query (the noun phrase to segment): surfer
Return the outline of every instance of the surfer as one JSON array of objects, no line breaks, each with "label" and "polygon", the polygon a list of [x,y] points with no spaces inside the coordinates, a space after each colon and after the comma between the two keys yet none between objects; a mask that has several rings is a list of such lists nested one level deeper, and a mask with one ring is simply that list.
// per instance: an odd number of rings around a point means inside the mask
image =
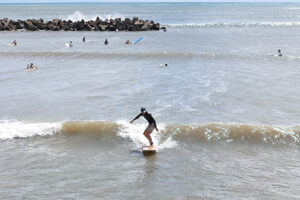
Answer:
[{"label": "surfer", "polygon": [[69,47],[73,47],[73,44],[71,40],[69,43]]},{"label": "surfer", "polygon": [[15,39],[12,43],[14,46],[17,46],[17,43]]},{"label": "surfer", "polygon": [[141,109],[141,113],[131,121],[129,122],[132,123],[141,116],[145,116],[144,117],[149,123],[149,124],[145,130],[143,134],[144,134],[145,137],[149,140],[150,146],[153,146],[153,142],[151,137],[150,135],[153,131],[155,128],[157,132],[158,130],[158,129],[156,125],[156,122],[150,113],[147,112],[145,108],[142,107]]},{"label": "surfer", "polygon": [[124,43],[127,44],[133,44],[128,40]]},{"label": "surfer", "polygon": [[87,41],[85,39],[85,35],[82,40],[82,42],[83,42]]},{"label": "surfer", "polygon": [[280,57],[284,56],[283,55],[280,49],[278,51],[278,56]]},{"label": "surfer", "polygon": [[27,64],[27,71],[29,69],[33,69],[34,65],[33,63],[29,64],[31,65]]},{"label": "surfer", "polygon": [[107,39],[107,37],[104,43],[106,45],[110,44],[109,43]]}]

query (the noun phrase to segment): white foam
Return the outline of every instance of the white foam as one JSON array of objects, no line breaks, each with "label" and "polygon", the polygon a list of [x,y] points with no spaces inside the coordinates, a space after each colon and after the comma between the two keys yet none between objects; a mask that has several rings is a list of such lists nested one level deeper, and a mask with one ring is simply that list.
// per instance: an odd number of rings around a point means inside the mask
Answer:
[{"label": "white foam", "polygon": [[[145,129],[148,125],[147,123],[140,123],[136,122],[132,124],[126,121],[122,120],[116,122],[120,124],[124,127],[119,131],[118,135],[122,137],[131,139],[134,144],[135,144],[137,148],[144,146],[149,145],[149,143],[145,136],[144,137],[143,133]],[[172,148],[176,146],[177,144],[172,138],[172,136],[169,136],[166,140],[162,142],[162,138],[159,132],[154,131],[151,135],[154,144],[158,144],[158,150],[161,150],[167,148]],[[161,123],[160,123],[158,124],[157,125],[160,131],[166,130],[165,129],[166,125]]]},{"label": "white foam", "polygon": [[61,128],[61,123],[28,123],[20,121],[12,120],[0,120],[0,139],[4,140],[5,139],[10,139],[18,137],[23,138],[35,136],[39,135],[41,136],[48,135],[52,135],[59,131]]},{"label": "white foam", "polygon": [[82,19],[86,21],[93,20],[95,21],[98,16],[101,20],[104,20],[109,19],[107,20],[118,18],[124,18],[121,15],[117,14],[111,15],[111,14],[104,16],[97,15],[89,16],[86,15],[78,11],[75,11],[75,12],[67,17],[67,20],[76,21],[81,21]]}]

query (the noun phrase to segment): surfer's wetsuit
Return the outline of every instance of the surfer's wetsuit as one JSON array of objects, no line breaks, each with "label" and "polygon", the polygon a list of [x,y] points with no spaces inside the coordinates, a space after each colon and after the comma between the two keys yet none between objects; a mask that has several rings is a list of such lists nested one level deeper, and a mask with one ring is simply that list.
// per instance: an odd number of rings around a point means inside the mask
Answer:
[{"label": "surfer's wetsuit", "polygon": [[131,121],[134,121],[140,117],[140,116],[144,116],[144,118],[149,122],[149,127],[148,125],[147,129],[151,127],[150,126],[153,126],[153,128],[157,129],[156,122],[152,116],[152,115],[147,112],[146,111],[145,115],[144,115],[141,113]]}]

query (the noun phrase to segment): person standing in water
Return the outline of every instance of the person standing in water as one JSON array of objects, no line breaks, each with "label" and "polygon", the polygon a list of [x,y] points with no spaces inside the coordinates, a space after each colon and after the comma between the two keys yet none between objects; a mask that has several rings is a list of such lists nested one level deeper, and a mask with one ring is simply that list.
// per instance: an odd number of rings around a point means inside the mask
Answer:
[{"label": "person standing in water", "polygon": [[147,112],[145,108],[142,107],[141,109],[141,113],[136,117],[132,120],[129,122],[132,123],[141,116],[143,116],[149,123],[149,124],[145,130],[143,134],[144,134],[145,137],[149,140],[150,146],[153,146],[153,142],[151,137],[150,135],[153,131],[155,128],[157,132],[158,130],[158,129],[156,125],[156,122],[150,113]]},{"label": "person standing in water", "polygon": [[110,44],[109,43],[107,39],[107,37],[104,43],[106,45]]},{"label": "person standing in water", "polygon": [[85,39],[85,35],[82,40],[82,42],[83,42],[87,41]]},{"label": "person standing in water", "polygon": [[278,51],[278,56],[280,57],[284,56],[283,55],[280,49]]}]

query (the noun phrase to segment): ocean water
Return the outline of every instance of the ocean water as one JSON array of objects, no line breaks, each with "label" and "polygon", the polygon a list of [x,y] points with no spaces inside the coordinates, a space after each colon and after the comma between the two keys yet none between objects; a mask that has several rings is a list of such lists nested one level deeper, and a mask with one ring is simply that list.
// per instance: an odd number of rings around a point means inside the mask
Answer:
[{"label": "ocean water", "polygon": [[[289,3],[91,3],[87,4],[0,4],[0,18],[21,19],[42,18],[49,21],[55,18],[76,20],[101,18],[134,17],[153,20],[167,27],[167,31],[139,32],[31,32],[23,31],[0,33],[0,199],[242,199],[300,199],[300,148],[300,49],[299,45],[300,13],[300,4]],[[159,130],[152,133],[154,144],[158,146],[158,152],[152,156],[143,156],[141,146],[149,144],[142,134],[148,123],[141,118],[133,123],[129,123],[139,112],[143,105],[156,119]],[[32,62],[38,66],[38,70],[27,72],[26,65]],[[126,40],[134,41],[142,36],[143,40],[135,45],[124,45]],[[64,45],[72,40],[75,46],[69,49]],[[18,40],[18,46],[6,46],[14,40]],[[284,57],[276,57],[278,48],[282,50]],[[106,37],[111,44],[103,44]],[[80,41],[86,36],[86,44]],[[167,67],[160,66],[167,63]]]}]

